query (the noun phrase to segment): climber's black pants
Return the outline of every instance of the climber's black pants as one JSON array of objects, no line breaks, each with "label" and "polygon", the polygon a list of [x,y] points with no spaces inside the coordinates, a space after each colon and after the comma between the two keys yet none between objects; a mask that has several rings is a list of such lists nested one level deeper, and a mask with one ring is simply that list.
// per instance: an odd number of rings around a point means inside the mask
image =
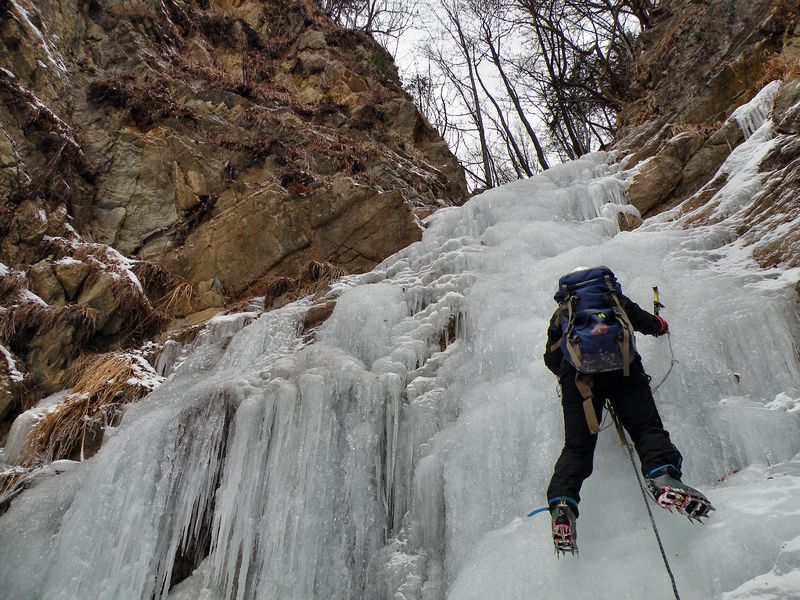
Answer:
[{"label": "climber's black pants", "polygon": [[[592,375],[593,402],[598,421],[602,423],[602,410],[604,401],[608,399],[621,423],[629,435],[639,456],[644,476],[661,466],[672,465],[671,474],[679,480],[682,458],[676,447],[671,443],[669,434],[664,428],[653,399],[649,384],[649,379],[638,360],[631,365],[631,373],[626,378],[621,370]],[[583,399],[575,384],[575,371],[570,367],[560,378],[565,429],[565,443],[557,463],[547,492],[548,500],[564,496],[579,502],[581,484],[592,473],[594,452],[598,436],[590,434],[583,409]]]}]

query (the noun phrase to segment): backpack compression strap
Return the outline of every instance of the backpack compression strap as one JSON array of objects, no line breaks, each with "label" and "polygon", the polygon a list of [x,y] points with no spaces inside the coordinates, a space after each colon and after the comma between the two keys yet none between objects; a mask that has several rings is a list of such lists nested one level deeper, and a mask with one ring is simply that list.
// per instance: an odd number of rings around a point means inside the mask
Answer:
[{"label": "backpack compression strap", "polygon": [[598,422],[596,413],[593,405],[592,382],[592,377],[589,375],[585,375],[577,372],[575,382],[577,388],[583,399],[583,408],[585,417],[589,430],[592,435],[597,435],[600,430],[600,426]]}]

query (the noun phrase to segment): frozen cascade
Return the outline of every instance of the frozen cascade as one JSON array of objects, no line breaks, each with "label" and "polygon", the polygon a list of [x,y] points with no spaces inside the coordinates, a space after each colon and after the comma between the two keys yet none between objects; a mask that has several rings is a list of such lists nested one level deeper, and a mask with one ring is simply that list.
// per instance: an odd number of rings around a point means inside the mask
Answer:
[{"label": "frozen cascade", "polygon": [[[48,480],[20,496],[0,522],[0,586],[20,597],[203,600],[439,600],[559,598],[673,598],[632,471],[613,431],[600,434],[593,477],[585,484],[579,530],[580,560],[555,560],[546,519],[519,517],[540,504],[561,444],[562,426],[556,383],[540,361],[556,278],[579,264],[608,264],[618,275],[627,294],[647,308],[652,285],[661,288],[677,364],[656,395],[662,417],[685,458],[686,480],[707,492],[718,510],[704,528],[660,510],[655,514],[684,600],[794,597],[800,542],[800,516],[795,501],[800,485],[800,367],[797,356],[796,271],[759,270],[735,240],[737,216],[761,185],[761,179],[730,177],[713,202],[719,216],[712,225],[684,230],[677,213],[661,215],[634,232],[620,232],[615,215],[623,211],[626,176],[600,152],[554,168],[530,180],[504,186],[431,216],[422,240],[391,257],[372,272],[339,282],[337,308],[309,346],[296,335],[308,302],[216,325],[218,330],[185,357],[174,354],[163,368],[172,376],[142,403],[132,407],[100,453],[73,471]],[[771,143],[767,121],[731,156],[730,173],[750,170]],[[671,363],[667,340],[640,336],[639,347],[650,375],[659,382]]]},{"label": "frozen cascade", "polygon": [[765,122],[772,107],[772,103],[775,95],[780,87],[781,82],[776,80],[769,83],[748,103],[741,106],[734,111],[730,117],[736,120],[743,133],[745,138],[749,138]]}]

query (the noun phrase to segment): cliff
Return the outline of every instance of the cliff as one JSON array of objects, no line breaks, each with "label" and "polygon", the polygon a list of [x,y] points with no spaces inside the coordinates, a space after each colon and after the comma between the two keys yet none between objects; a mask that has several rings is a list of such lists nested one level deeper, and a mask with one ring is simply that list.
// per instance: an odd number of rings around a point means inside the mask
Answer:
[{"label": "cliff", "polygon": [[340,29],[308,0],[169,1],[124,0],[116,2],[1,0],[0,9],[0,259],[2,271],[0,333],[9,355],[1,362],[0,419],[33,400],[71,384],[81,373],[67,373],[76,356],[128,347],[154,335],[175,320],[203,310],[195,323],[232,302],[267,292],[274,296],[318,281],[323,273],[363,272],[420,237],[422,218],[438,207],[464,202],[467,185],[458,163],[403,90],[391,58],[371,37]]},{"label": "cliff", "polygon": [[[777,141],[751,178],[752,189],[744,192],[736,207],[739,225],[733,235],[740,237],[760,266],[800,266],[800,203],[796,202],[800,183],[800,30],[797,3],[735,0],[673,0],[662,2],[655,27],[641,34],[642,51],[631,69],[631,97],[619,116],[620,128],[614,145],[625,167],[639,169],[629,190],[629,200],[645,217],[680,207],[676,215],[686,226],[701,226],[724,218],[718,209],[732,189],[725,189],[734,174],[718,171],[723,162],[768,119]],[[738,109],[759,95],[756,108],[745,113]]]}]

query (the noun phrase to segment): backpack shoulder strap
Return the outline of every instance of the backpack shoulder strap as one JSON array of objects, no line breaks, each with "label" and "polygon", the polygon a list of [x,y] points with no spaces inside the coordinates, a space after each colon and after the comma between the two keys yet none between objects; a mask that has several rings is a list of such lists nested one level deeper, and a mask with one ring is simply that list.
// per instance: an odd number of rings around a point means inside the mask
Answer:
[{"label": "backpack shoulder strap", "polygon": [[614,302],[614,310],[622,327],[623,337],[621,348],[623,359],[623,376],[630,376],[630,365],[632,361],[631,350],[631,341],[634,334],[634,329],[625,311],[620,302],[616,287],[612,282],[610,277],[607,273],[604,277],[605,284],[609,289],[610,295]]}]

